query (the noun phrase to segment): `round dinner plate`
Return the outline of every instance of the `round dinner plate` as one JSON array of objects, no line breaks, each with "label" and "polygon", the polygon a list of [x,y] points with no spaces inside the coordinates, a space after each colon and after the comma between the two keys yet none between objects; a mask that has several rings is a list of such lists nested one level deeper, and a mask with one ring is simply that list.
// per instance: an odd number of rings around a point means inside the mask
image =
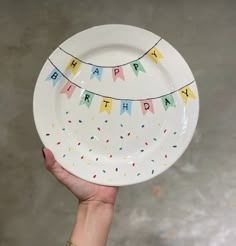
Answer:
[{"label": "round dinner plate", "polygon": [[35,87],[33,103],[34,115],[36,127],[43,144],[53,152],[56,159],[61,166],[73,174],[88,181],[105,185],[119,186],[133,184],[148,180],[160,174],[174,163],[184,152],[190,142],[197,124],[199,109],[199,102],[197,86],[192,73],[189,67],[181,55],[164,39],[146,30],[131,26],[123,25],[103,25],[86,30],[75,35],[64,42],[49,56],[40,73]]}]

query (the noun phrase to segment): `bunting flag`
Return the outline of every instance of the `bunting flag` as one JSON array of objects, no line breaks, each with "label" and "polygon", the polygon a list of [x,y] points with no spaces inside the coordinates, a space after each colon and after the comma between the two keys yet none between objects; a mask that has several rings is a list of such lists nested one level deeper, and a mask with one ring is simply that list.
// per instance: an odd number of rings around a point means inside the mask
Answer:
[{"label": "bunting flag", "polygon": [[97,77],[99,81],[101,81],[103,69],[102,67],[92,66],[90,79],[94,79],[92,78]]},{"label": "bunting flag", "polygon": [[60,71],[58,71],[55,67],[50,73],[46,79],[47,80],[52,80],[53,84],[54,87],[56,84],[62,77],[63,76]]},{"label": "bunting flag", "polygon": [[67,83],[65,85],[62,89],[60,93],[62,94],[66,94],[68,98],[70,98],[76,88],[76,85],[73,84],[69,81],[67,81]]},{"label": "bunting flag", "polygon": [[110,114],[112,107],[112,100],[111,98],[103,97],[101,101],[100,108],[100,112],[104,112],[105,111],[109,114]]},{"label": "bunting flag", "polygon": [[154,47],[154,48],[151,49],[148,53],[148,54],[155,63],[156,63],[159,61],[157,60],[163,58],[163,56],[158,49]]},{"label": "bunting flag", "polygon": [[73,74],[77,74],[78,71],[80,67],[81,63],[78,59],[74,58],[72,58],[69,62],[66,68],[66,70],[71,70]]},{"label": "bunting flag", "polygon": [[187,86],[183,87],[183,88],[179,90],[179,92],[185,104],[187,103],[189,97],[193,99],[196,99],[196,97],[193,92],[189,86]]},{"label": "bunting flag", "polygon": [[120,79],[125,80],[124,73],[123,74],[123,69],[120,65],[119,67],[116,67],[112,68],[112,71],[113,81],[116,81],[117,78],[122,78]]},{"label": "bunting flag", "polygon": [[128,100],[121,100],[120,108],[120,112],[121,116],[124,112],[126,112],[130,115],[131,115],[131,111],[132,101]]},{"label": "bunting flag", "polygon": [[141,106],[143,114],[145,115],[147,112],[148,111],[152,112],[154,115],[154,109],[152,99],[147,99],[149,100],[145,100],[141,101]]},{"label": "bunting flag", "polygon": [[161,98],[165,111],[167,111],[169,107],[176,107],[173,96],[171,95],[173,94],[168,94],[170,95],[166,95],[162,97]]},{"label": "bunting flag", "polygon": [[139,72],[139,71],[144,72],[145,72],[145,71],[140,61],[138,59],[137,61],[131,62],[130,65],[136,76],[138,76]]},{"label": "bunting flag", "polygon": [[89,108],[92,102],[94,95],[94,94],[90,92],[85,90],[84,92],[83,90],[83,93],[81,97],[80,104],[81,105],[85,104],[88,108]]}]

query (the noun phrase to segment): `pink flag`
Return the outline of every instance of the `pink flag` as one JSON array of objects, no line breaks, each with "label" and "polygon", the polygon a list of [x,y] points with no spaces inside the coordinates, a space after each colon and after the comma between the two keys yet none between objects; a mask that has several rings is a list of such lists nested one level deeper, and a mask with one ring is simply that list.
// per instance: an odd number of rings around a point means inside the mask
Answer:
[{"label": "pink flag", "polygon": [[123,68],[121,67],[113,67],[112,69],[112,73],[113,79],[115,82],[118,77],[122,79],[122,80],[126,80],[125,79],[123,71]]},{"label": "pink flag", "polygon": [[74,91],[76,87],[76,86],[69,81],[68,81],[62,89],[61,92],[62,94],[66,94],[68,98],[70,98]]},{"label": "pink flag", "polygon": [[149,111],[152,112],[154,115],[154,109],[152,101],[152,99],[147,99],[149,100],[145,100],[141,101],[141,106],[143,114],[146,114],[148,110]]}]

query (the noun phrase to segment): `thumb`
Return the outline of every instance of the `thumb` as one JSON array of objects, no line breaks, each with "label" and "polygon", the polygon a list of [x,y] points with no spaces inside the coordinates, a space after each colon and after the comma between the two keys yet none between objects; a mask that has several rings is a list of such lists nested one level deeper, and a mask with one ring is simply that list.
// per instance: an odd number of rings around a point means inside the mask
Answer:
[{"label": "thumb", "polygon": [[55,159],[53,154],[49,149],[45,148],[42,149],[42,150],[45,161],[45,166],[58,180],[62,183],[64,183],[65,179],[69,177],[67,176],[70,176],[70,173],[68,172],[59,165]]}]

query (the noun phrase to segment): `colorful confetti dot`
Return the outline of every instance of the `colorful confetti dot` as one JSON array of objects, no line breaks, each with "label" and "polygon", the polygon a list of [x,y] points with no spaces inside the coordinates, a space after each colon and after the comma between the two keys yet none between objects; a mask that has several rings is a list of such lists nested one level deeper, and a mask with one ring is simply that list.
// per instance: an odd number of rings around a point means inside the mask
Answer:
[{"label": "colorful confetti dot", "polygon": [[76,145],[80,146],[81,143],[80,142]]},{"label": "colorful confetti dot", "polygon": [[143,128],[144,128],[144,125],[140,126]]},{"label": "colorful confetti dot", "polygon": [[93,149],[89,149],[89,152],[93,151],[91,150]]},{"label": "colorful confetti dot", "polygon": [[148,145],[147,141],[146,143],[145,141],[145,145]]},{"label": "colorful confetti dot", "polygon": [[84,159],[84,156],[81,156],[81,159]]},{"label": "colorful confetti dot", "polygon": [[61,143],[62,142],[57,142],[57,145],[60,145]]},{"label": "colorful confetti dot", "polygon": [[125,173],[122,175],[127,176],[127,174]]},{"label": "colorful confetti dot", "polygon": [[140,173],[138,173],[137,176],[140,176]]},{"label": "colorful confetti dot", "polygon": [[123,139],[123,136],[120,136],[121,139]]},{"label": "colorful confetti dot", "polygon": [[167,158],[167,155],[165,155],[165,158]]},{"label": "colorful confetti dot", "polygon": [[116,173],[118,170],[118,168],[115,168]]},{"label": "colorful confetti dot", "polygon": [[154,174],[154,170],[152,170],[152,174]]},{"label": "colorful confetti dot", "polygon": [[105,120],[105,123],[109,122],[107,121],[109,120]]},{"label": "colorful confetti dot", "polygon": [[142,150],[139,151],[144,152],[143,148]]},{"label": "colorful confetti dot", "polygon": [[71,147],[68,147],[68,152],[71,152]]},{"label": "colorful confetti dot", "polygon": [[52,122],[51,127],[54,128],[55,124],[53,123]]},{"label": "colorful confetti dot", "polygon": [[177,132],[172,133],[175,135]]},{"label": "colorful confetti dot", "polygon": [[46,136],[50,136],[49,132],[48,134],[47,132]]},{"label": "colorful confetti dot", "polygon": [[96,175],[93,175],[93,178],[96,178]]},{"label": "colorful confetti dot", "polygon": [[123,127],[123,124],[120,124],[121,127]]},{"label": "colorful confetti dot", "polygon": [[166,130],[165,128],[164,133],[166,133],[167,129]]},{"label": "colorful confetti dot", "polygon": [[112,158],[112,155],[108,156],[111,158]]},{"label": "colorful confetti dot", "polygon": [[119,150],[122,150],[124,148],[120,147]]},{"label": "colorful confetti dot", "polygon": [[63,157],[64,159],[66,156],[66,154],[64,154]]},{"label": "colorful confetti dot", "polygon": [[133,168],[135,165],[135,163],[132,163]]},{"label": "colorful confetti dot", "polygon": [[157,141],[157,139],[155,138],[152,139],[155,141]]},{"label": "colorful confetti dot", "polygon": [[155,162],[155,160],[151,160],[151,162]]},{"label": "colorful confetti dot", "polygon": [[107,144],[109,141],[109,139],[107,139],[106,142]]},{"label": "colorful confetti dot", "polygon": [[82,123],[82,120],[79,120],[79,123]]},{"label": "colorful confetti dot", "polygon": [[96,161],[98,161],[98,158],[96,158]]},{"label": "colorful confetti dot", "polygon": [[91,139],[94,139],[94,136],[91,136]]},{"label": "colorful confetti dot", "polygon": [[68,120],[68,123],[72,123],[72,121],[70,120]]},{"label": "colorful confetti dot", "polygon": [[126,135],[130,136],[131,133],[130,132]]},{"label": "colorful confetti dot", "polygon": [[175,148],[178,146],[174,145],[171,147]]},{"label": "colorful confetti dot", "polygon": [[66,114],[70,113],[68,112],[67,110]]},{"label": "colorful confetti dot", "polygon": [[103,169],[103,173],[106,173],[105,169],[104,171]]},{"label": "colorful confetti dot", "polygon": [[62,128],[63,131],[65,131],[65,128]]},{"label": "colorful confetti dot", "polygon": [[98,129],[97,127],[98,131],[102,130],[98,127]]}]

